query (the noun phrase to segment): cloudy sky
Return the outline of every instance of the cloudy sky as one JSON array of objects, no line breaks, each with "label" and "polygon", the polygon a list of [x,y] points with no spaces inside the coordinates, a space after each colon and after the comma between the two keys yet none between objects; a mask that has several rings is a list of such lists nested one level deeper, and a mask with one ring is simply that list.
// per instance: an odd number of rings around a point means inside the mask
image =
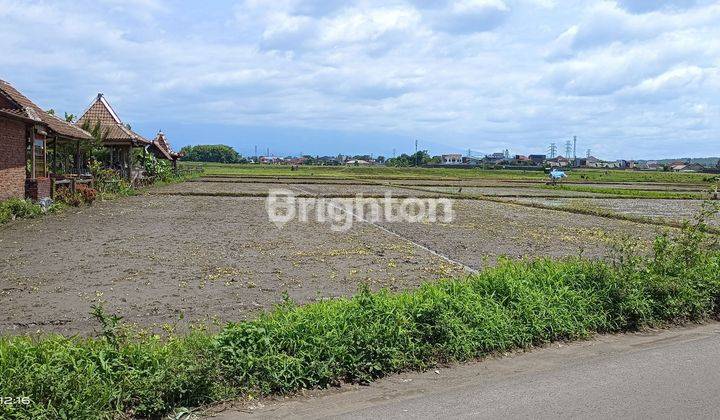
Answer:
[{"label": "cloudy sky", "polygon": [[578,135],[578,155],[588,150],[602,158],[649,158],[720,155],[720,0],[657,0],[577,1],[567,0],[351,1],[261,0],[186,2],[155,0],[34,1],[0,0],[0,78],[8,81],[45,108],[80,114],[98,92],[104,92],[123,120],[148,137],[162,128],[174,144],[226,143],[251,156],[256,145],[262,154],[309,154],[368,153],[388,155],[414,150],[414,140],[434,154],[456,151],[494,152],[506,149],[519,154],[543,152],[554,141],[564,153],[564,141]]}]

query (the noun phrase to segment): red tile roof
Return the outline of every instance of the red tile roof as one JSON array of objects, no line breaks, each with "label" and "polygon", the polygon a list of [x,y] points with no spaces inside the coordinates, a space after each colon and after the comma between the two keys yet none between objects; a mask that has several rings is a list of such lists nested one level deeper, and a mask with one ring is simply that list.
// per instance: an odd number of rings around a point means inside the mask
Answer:
[{"label": "red tile roof", "polygon": [[175,160],[183,156],[183,154],[174,152],[171,147],[164,133],[161,130],[156,136],[152,143],[152,144],[162,157],[169,160]]},{"label": "red tile roof", "polygon": [[99,123],[102,133],[106,134],[105,141],[106,144],[126,144],[138,146],[151,144],[151,142],[133,131],[122,122],[105,98],[102,93],[99,93],[95,100],[75,124],[89,130],[93,129],[95,125]]},{"label": "red tile roof", "polygon": [[37,122],[47,127],[53,133],[59,137],[80,140],[89,140],[93,137],[87,132],[78,127],[44,111],[6,81],[0,79],[0,95],[3,99],[0,102],[0,111],[17,115],[17,116]]}]

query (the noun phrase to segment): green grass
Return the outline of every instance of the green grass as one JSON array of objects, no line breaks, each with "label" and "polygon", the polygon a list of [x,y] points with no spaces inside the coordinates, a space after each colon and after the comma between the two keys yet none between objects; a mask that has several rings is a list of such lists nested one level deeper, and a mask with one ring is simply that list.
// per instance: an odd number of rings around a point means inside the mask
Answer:
[{"label": "green grass", "polygon": [[215,335],[199,329],[185,335],[164,337],[126,331],[116,318],[95,310],[104,332],[100,338],[65,337],[54,335],[0,337],[0,396],[29,397],[31,404],[0,405],[0,418],[108,418],[122,416],[159,416],[182,407],[192,407],[228,398],[290,393],[300,389],[331,386],[344,381],[367,382],[390,373],[481,357],[504,351],[531,347],[559,340],[583,339],[597,333],[631,331],[647,327],[703,320],[720,315],[720,254],[716,237],[704,233],[702,218],[696,224],[687,224],[678,236],[660,235],[649,252],[629,242],[619,243],[612,257],[605,260],[569,259],[503,260],[495,267],[466,278],[450,279],[425,284],[418,289],[401,293],[360,291],[355,297],[297,306],[288,301],[251,321],[229,324]]},{"label": "green grass", "polygon": [[567,184],[561,184],[556,186],[548,185],[539,185],[532,188],[555,190],[560,190],[604,194],[621,197],[665,199],[705,199],[709,197],[709,192],[685,192],[663,191],[652,191],[636,189],[590,186],[586,186]]},{"label": "green grass", "polygon": [[[548,176],[541,171],[509,170],[438,168],[405,168],[378,166],[367,167],[355,166],[300,166],[293,170],[287,165],[241,164],[225,164],[206,163],[201,164],[207,175],[248,176],[347,179],[408,179],[431,180],[468,180],[477,179],[500,180],[546,180]],[[568,180],[578,182],[635,182],[697,184],[707,184],[713,181],[717,176],[710,174],[626,171],[615,170],[573,169],[568,172]],[[185,165],[198,166],[194,162]]]}]

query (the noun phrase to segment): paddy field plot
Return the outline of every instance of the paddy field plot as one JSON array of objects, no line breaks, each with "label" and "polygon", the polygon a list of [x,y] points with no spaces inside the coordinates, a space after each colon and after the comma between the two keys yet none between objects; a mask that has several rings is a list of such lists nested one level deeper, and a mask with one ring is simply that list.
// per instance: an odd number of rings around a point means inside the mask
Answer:
[{"label": "paddy field plot", "polygon": [[[125,321],[156,331],[168,325],[183,329],[194,323],[210,324],[250,318],[282,301],[285,295],[300,304],[354,294],[363,283],[374,289],[406,290],[439,278],[464,276],[493,263],[500,257],[518,258],[607,255],[611,240],[625,235],[647,240],[664,227],[563,211],[563,207],[579,199],[614,211],[668,218],[689,217],[699,207],[699,201],[634,199],[578,198],[579,192],[533,188],[533,182],[498,180],[429,180],[399,183],[397,179],[315,180],[262,179],[225,176],[153,188],[144,194],[31,220],[16,221],[0,228],[0,333],[58,332],[65,334],[94,334],[98,327],[89,314],[93,304],[103,303],[109,312],[123,316]],[[326,198],[355,196],[382,197],[388,192],[397,199],[405,197],[444,197],[452,200],[456,218],[448,223],[356,222],[349,231],[338,232],[321,222],[286,223],[281,229],[268,220],[265,196],[271,189],[287,189],[306,197]],[[476,198],[466,199],[456,193],[460,187],[464,193],[509,196],[509,202],[494,202]],[[519,205],[536,202],[557,206],[557,210]]]}]

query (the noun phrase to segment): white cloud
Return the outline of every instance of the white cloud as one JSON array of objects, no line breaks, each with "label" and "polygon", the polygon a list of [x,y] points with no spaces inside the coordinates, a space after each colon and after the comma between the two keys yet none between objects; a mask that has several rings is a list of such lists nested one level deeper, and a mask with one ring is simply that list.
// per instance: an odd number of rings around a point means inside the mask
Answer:
[{"label": "white cloud", "polygon": [[682,138],[691,130],[695,139],[711,146],[720,128],[720,99],[713,93],[720,89],[720,27],[720,5],[700,2],[686,7],[666,5],[641,12],[636,3],[588,0],[589,5],[548,0],[385,1],[373,0],[344,1],[248,0],[232,6],[211,2],[201,5],[145,0],[68,3],[0,0],[0,58],[1,78],[9,80],[45,106],[76,113],[82,110],[97,91],[104,91],[128,122],[180,121],[184,123],[339,130],[400,136],[422,135],[427,141],[463,149],[510,148],[520,154],[545,150],[547,141],[576,135],[610,157],[629,151],[645,152],[657,150],[649,145]]}]

